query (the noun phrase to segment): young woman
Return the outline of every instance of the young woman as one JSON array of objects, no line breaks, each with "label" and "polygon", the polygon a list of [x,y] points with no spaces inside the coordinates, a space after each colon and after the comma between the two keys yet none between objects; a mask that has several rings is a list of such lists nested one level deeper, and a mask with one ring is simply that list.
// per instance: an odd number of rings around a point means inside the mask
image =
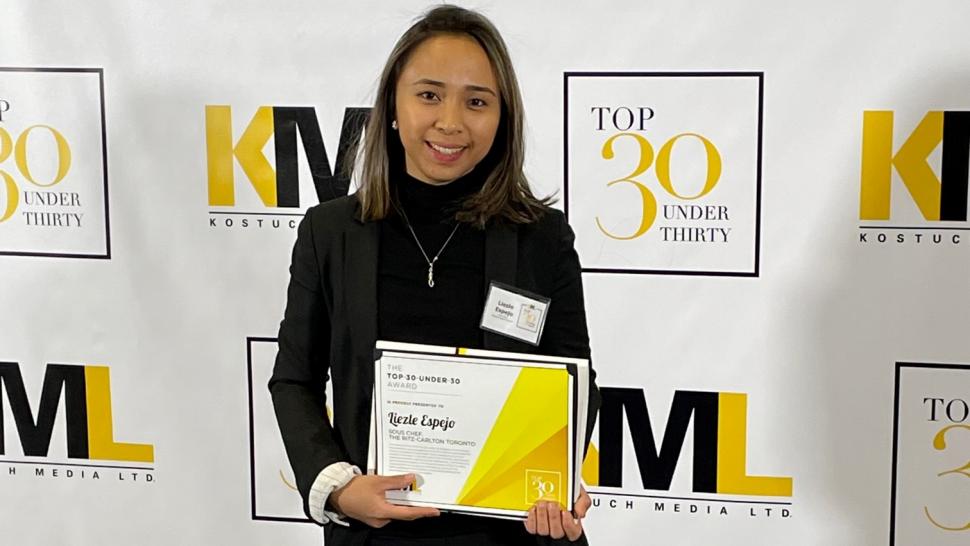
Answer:
[{"label": "young woman", "polygon": [[[324,525],[326,544],[460,544],[467,545],[586,543],[581,521],[591,503],[584,489],[572,514],[551,502],[537,502],[525,523],[441,513],[434,509],[391,505],[383,498],[386,490],[407,487],[413,476],[360,475],[366,461],[373,376],[373,348],[377,339],[589,358],[589,348],[579,262],[573,247],[574,236],[561,213],[533,195],[523,174],[523,114],[518,84],[504,43],[494,26],[480,14],[453,6],[440,6],[427,13],[401,37],[386,63],[364,138],[357,193],[310,208],[300,226],[293,254],[285,315],[279,331],[279,351],[270,387],[281,432],[308,516]],[[539,347],[479,329],[486,289],[493,280],[552,298]],[[326,418],[325,384],[333,381],[333,425]],[[590,425],[600,402],[594,382],[590,398]]]}]

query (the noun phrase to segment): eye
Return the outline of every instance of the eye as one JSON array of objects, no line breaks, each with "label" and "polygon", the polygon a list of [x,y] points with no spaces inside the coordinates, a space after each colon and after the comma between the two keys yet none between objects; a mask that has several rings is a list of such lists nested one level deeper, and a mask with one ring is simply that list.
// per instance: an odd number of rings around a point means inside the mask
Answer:
[{"label": "eye", "polygon": [[432,91],[423,91],[418,93],[418,97],[426,101],[434,101],[438,99],[437,94]]},{"label": "eye", "polygon": [[488,105],[486,101],[480,98],[473,98],[469,100],[469,105],[474,108],[482,108]]}]

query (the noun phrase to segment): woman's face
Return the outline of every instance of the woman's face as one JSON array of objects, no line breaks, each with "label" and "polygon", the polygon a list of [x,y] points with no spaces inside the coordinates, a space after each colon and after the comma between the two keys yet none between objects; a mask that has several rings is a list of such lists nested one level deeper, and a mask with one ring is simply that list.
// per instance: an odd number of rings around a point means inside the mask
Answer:
[{"label": "woman's face", "polygon": [[477,41],[467,35],[442,35],[429,38],[414,48],[396,84],[396,120],[406,159],[406,170],[411,176],[430,184],[446,184],[471,171],[486,155],[492,146],[499,123],[501,107],[497,82],[487,55]]}]

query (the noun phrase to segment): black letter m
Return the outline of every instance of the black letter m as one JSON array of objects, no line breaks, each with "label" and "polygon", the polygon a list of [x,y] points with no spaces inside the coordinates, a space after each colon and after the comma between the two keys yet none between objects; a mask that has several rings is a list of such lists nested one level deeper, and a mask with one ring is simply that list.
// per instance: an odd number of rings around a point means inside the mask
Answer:
[{"label": "black letter m", "polygon": [[[46,456],[49,449],[58,406],[62,390],[64,391],[68,458],[88,458],[88,441],[85,375],[83,366],[74,365],[52,364],[47,365],[35,423],[19,366],[12,362],[0,362],[0,381],[5,389],[10,404],[25,456]],[[0,397],[0,454],[5,454],[4,435],[2,413],[2,397]]]}]

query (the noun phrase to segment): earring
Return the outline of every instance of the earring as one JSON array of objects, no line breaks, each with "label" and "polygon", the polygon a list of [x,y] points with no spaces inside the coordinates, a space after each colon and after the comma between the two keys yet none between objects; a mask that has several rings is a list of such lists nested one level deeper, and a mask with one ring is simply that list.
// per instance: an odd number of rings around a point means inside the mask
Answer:
[{"label": "earring", "polygon": [[391,124],[391,128],[394,130],[396,130],[398,129],[398,125],[396,120],[393,120]]}]

